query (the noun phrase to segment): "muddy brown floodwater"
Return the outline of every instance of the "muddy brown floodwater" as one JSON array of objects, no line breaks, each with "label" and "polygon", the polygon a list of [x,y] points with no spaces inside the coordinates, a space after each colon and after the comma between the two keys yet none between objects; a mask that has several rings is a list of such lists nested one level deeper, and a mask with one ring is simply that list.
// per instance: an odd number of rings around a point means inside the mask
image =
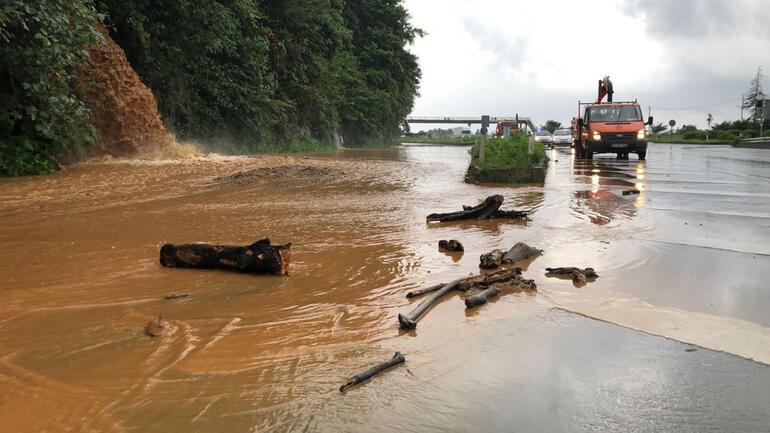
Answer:
[{"label": "muddy brown floodwater", "polygon": [[[577,162],[567,150],[553,150],[544,186],[474,186],[461,182],[469,157],[467,148],[406,146],[385,150],[346,150],[330,156],[196,157],[179,161],[110,161],[81,164],[51,176],[0,180],[0,296],[0,432],[50,432],[479,431],[770,431],[770,187],[770,152],[761,150],[653,144],[646,162],[605,159]],[[458,294],[450,295],[421,320],[416,332],[400,332],[395,317],[421,300],[404,298],[409,290],[478,272],[478,255],[498,247],[506,249],[520,241],[546,250],[524,272],[538,283],[537,295],[508,294],[467,313]],[[268,235],[275,243],[294,242],[289,277],[253,276],[228,272],[160,268],[157,251],[166,242],[248,243]],[[530,223],[495,221],[425,224],[427,213],[454,211],[494,193],[504,195],[506,208],[532,210]],[[406,356],[406,363],[340,395],[338,388],[349,376],[390,358],[397,349]],[[601,278],[579,289],[567,280],[544,277],[546,266],[594,266]],[[161,338],[145,337],[142,326],[162,312],[170,327]],[[438,239],[458,239],[466,246],[464,255],[439,253]],[[165,293],[190,292],[188,298],[164,300]],[[621,195],[628,188],[639,188],[639,195]]]}]

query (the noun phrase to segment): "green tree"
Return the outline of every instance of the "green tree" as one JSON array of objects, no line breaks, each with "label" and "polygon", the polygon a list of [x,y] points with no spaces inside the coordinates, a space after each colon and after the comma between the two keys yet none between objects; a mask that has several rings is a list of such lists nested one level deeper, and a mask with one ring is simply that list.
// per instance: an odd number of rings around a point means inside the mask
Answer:
[{"label": "green tree", "polygon": [[87,145],[95,139],[95,131],[88,118],[88,112],[75,95],[71,86],[76,65],[88,57],[87,46],[101,41],[100,35],[92,26],[100,18],[89,0],[58,0],[40,1],[6,0],[0,4],[0,175],[23,175],[40,173],[52,170],[58,157],[78,147]]},{"label": "green tree", "polygon": [[742,110],[747,110],[749,113],[749,118],[753,123],[758,124],[762,116],[762,112],[758,105],[765,97],[762,86],[762,80],[765,78],[760,65],[757,69],[755,77],[751,80],[749,89],[744,94],[744,101],[742,106]]},{"label": "green tree", "polygon": [[554,120],[547,120],[545,124],[544,123],[543,128],[552,134],[554,133],[554,131],[562,127],[562,123]]},{"label": "green tree", "polygon": [[665,132],[668,128],[668,126],[663,124],[664,123],[660,122],[657,124],[652,126],[652,133],[655,134],[659,134]]}]

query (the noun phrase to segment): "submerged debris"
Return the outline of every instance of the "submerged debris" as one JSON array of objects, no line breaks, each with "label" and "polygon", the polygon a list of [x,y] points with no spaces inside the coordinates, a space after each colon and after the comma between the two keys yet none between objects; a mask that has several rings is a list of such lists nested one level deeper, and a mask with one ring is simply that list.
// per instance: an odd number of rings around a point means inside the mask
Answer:
[{"label": "submerged debris", "polygon": [[483,220],[496,218],[523,219],[527,217],[527,212],[523,211],[504,211],[499,209],[504,200],[503,195],[494,195],[488,197],[480,204],[476,206],[464,206],[462,211],[446,213],[434,213],[427,216],[427,221],[436,221],[441,222],[462,220],[471,219]]},{"label": "submerged debris", "polygon": [[157,318],[152,320],[145,326],[144,331],[147,336],[154,337],[160,336],[163,332],[166,327],[166,322],[160,314]]},{"label": "submerged debris", "polygon": [[353,376],[343,385],[339,388],[340,392],[344,392],[349,388],[355,385],[363,382],[371,378],[384,370],[405,362],[405,357],[400,352],[396,352],[391,360],[378,364],[363,372]]},{"label": "submerged debris", "polygon": [[570,277],[576,286],[581,286],[590,281],[594,281],[598,276],[594,269],[589,267],[582,269],[574,267],[561,267],[557,268],[546,268],[546,276],[551,277]]},{"label": "submerged debris", "polygon": [[453,240],[440,240],[438,244],[439,248],[444,250],[460,252],[464,251],[464,246],[457,240],[451,239]]},{"label": "submerged debris", "polygon": [[[532,291],[536,290],[536,286],[533,280],[528,280],[521,277],[521,268],[515,268],[513,269],[506,269],[487,274],[472,276],[456,280],[442,286],[438,289],[432,290],[432,294],[411,311],[405,314],[398,314],[398,320],[401,328],[406,329],[415,329],[417,325],[417,321],[443,296],[453,290],[468,291],[482,288],[486,289],[494,285],[499,291],[505,290],[522,291]],[[491,292],[488,292],[487,297],[491,297]]]},{"label": "submerged debris", "polygon": [[528,258],[541,255],[544,251],[530,246],[525,243],[517,242],[511,249],[504,253],[498,249],[480,256],[480,268],[485,269],[493,269],[501,266],[502,264],[519,262]]},{"label": "submerged debris", "polygon": [[163,297],[168,300],[189,297],[191,293],[187,292],[182,292],[178,293],[174,293],[167,294]]}]

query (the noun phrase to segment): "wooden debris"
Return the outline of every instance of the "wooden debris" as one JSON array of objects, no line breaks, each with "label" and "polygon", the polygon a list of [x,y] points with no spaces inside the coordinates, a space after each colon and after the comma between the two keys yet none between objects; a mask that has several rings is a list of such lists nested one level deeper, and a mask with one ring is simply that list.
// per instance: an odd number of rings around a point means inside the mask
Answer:
[{"label": "wooden debris", "polygon": [[491,286],[474,295],[466,297],[465,302],[466,308],[470,308],[484,304],[490,299],[498,295],[501,289],[495,286]]},{"label": "wooden debris", "polygon": [[397,365],[405,362],[405,357],[400,352],[396,352],[392,359],[374,366],[371,368],[363,372],[353,376],[343,385],[339,388],[340,392],[344,392],[349,388],[357,384],[359,384],[371,378],[381,372]]},{"label": "wooden debris", "polygon": [[480,263],[479,267],[483,269],[492,269],[501,266],[504,254],[502,250],[496,249],[488,253],[482,254],[480,257]]},{"label": "wooden debris", "polygon": [[461,280],[454,280],[435,291],[415,308],[407,314],[399,314],[398,319],[401,328],[408,329],[415,329],[417,325],[417,321],[436,301],[449,292],[457,289]]},{"label": "wooden debris", "polygon": [[288,275],[291,243],[283,245],[271,245],[269,237],[247,246],[228,246],[201,244],[164,244],[160,251],[160,262],[162,266],[169,267],[194,268],[221,268],[256,274],[265,273],[276,275]]},{"label": "wooden debris", "polygon": [[526,218],[527,213],[523,211],[503,211],[499,209],[502,204],[504,199],[502,195],[494,195],[488,197],[480,204],[476,206],[464,206],[462,211],[446,213],[434,213],[427,216],[427,221],[435,221],[442,222],[472,219],[483,220],[495,218],[521,219]]},{"label": "wooden debris", "polygon": [[440,283],[424,288],[408,292],[406,295],[407,298],[410,298],[419,296],[436,291],[447,284],[445,283]]},{"label": "wooden debris", "polygon": [[182,292],[178,293],[174,293],[167,294],[163,297],[168,300],[189,297],[191,293],[185,292]]},{"label": "wooden debris", "polygon": [[460,252],[464,251],[463,245],[459,241],[452,239],[454,240],[440,240],[438,246],[439,244],[439,249],[450,251]]},{"label": "wooden debris", "polygon": [[582,269],[574,267],[561,267],[557,268],[546,268],[547,273],[545,275],[549,277],[570,277],[575,285],[579,287],[586,284],[589,281],[594,281],[598,276],[594,269],[589,267]]}]

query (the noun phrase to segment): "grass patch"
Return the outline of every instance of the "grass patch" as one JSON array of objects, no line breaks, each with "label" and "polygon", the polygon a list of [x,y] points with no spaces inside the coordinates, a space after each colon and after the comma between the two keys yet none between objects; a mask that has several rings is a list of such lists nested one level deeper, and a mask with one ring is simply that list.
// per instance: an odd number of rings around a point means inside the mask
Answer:
[{"label": "grass patch", "polygon": [[677,134],[661,134],[657,135],[652,135],[648,137],[648,142],[679,144],[731,144],[737,141],[733,138],[728,139],[710,138],[707,140],[704,138],[689,138],[685,135]]},{"label": "grass patch", "polygon": [[472,164],[478,166],[480,170],[501,169],[516,167],[530,167],[546,161],[545,149],[543,143],[535,143],[534,153],[531,156],[528,151],[528,147],[529,137],[524,134],[518,134],[511,137],[491,138],[487,139],[485,149],[485,161],[480,164],[478,160],[479,152],[479,144],[474,145],[471,150],[472,160]]}]

